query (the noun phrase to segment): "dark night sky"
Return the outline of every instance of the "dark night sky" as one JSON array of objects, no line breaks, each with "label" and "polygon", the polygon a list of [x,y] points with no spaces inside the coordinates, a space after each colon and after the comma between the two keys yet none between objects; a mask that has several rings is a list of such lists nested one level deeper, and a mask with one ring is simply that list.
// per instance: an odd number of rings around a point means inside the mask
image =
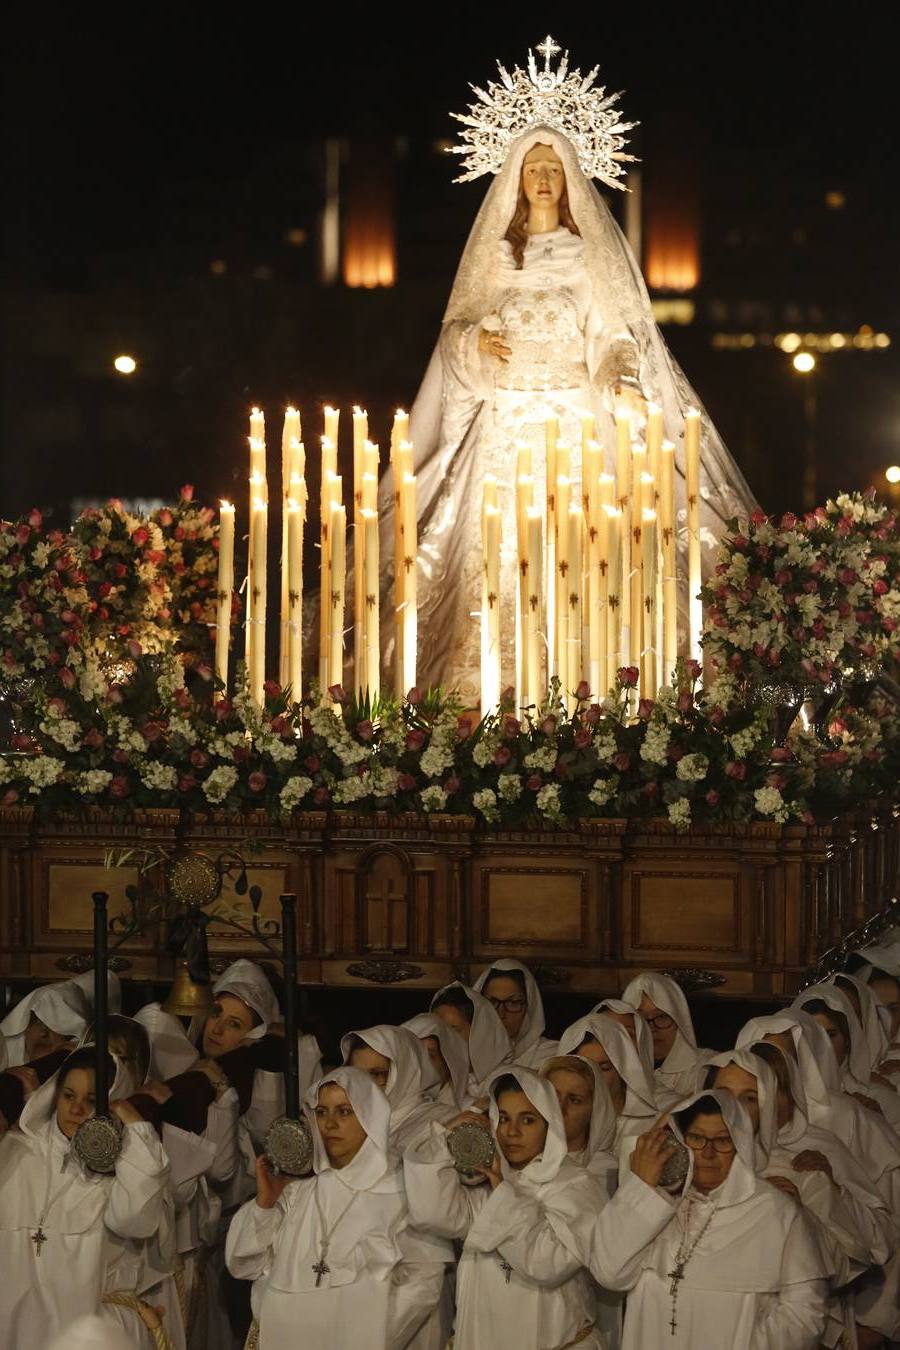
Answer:
[{"label": "dark night sky", "polygon": [[[649,169],[654,138],[671,122],[693,124],[697,156],[746,176],[748,201],[801,197],[806,180],[858,184],[884,220],[899,217],[895,54],[877,10],[841,11],[839,21],[811,5],[619,7],[580,4],[546,6],[473,4],[398,6],[346,3],[317,5],[327,20],[260,3],[232,14],[224,6],[45,7],[28,31],[6,31],[4,84],[4,180],[14,185],[2,216],[4,275],[17,303],[6,315],[4,337],[14,373],[4,381],[2,430],[7,473],[0,472],[0,512],[22,509],[36,494],[10,467],[9,446],[21,438],[29,403],[53,406],[52,383],[42,369],[29,390],[29,333],[39,298],[80,280],[82,322],[91,325],[91,286],[128,283],[133,268],[146,291],[170,285],[184,254],[208,269],[218,220],[224,236],[258,209],[247,188],[257,174],[262,205],[276,179],[303,187],[303,143],[334,134],[350,138],[409,136],[425,143],[454,133],[448,110],[463,110],[469,98],[468,81],[483,82],[495,75],[495,57],[512,66],[550,30],[584,72],[599,61],[601,82],[623,93],[625,116],[639,122]],[[249,356],[246,372],[223,381],[220,410],[213,378],[194,387],[210,418],[227,420],[238,446],[245,404],[264,381]],[[874,270],[891,312],[874,322],[900,317],[898,250],[880,258],[862,243],[840,259],[841,274],[871,285]],[[402,350],[404,391],[426,362],[429,345],[416,333]],[[147,436],[161,463],[182,453],[159,427]],[[102,472],[89,485],[85,489],[128,494],[133,485]],[[463,232],[483,193],[484,183],[464,188]],[[714,412],[731,420],[725,431],[737,440],[741,424],[726,394]],[[455,241],[444,262],[448,288],[460,251]],[[159,423],[174,417],[161,391],[156,400]],[[413,171],[403,186],[407,204],[419,187]],[[900,460],[900,406],[891,454]],[[417,283],[404,265],[397,292]],[[880,427],[892,424],[894,406],[885,402]],[[94,399],[122,397],[119,390],[97,388]],[[365,389],[365,371],[352,371],[358,388]],[[833,276],[821,275],[825,301]],[[44,452],[32,429],[28,444]],[[717,192],[707,172],[706,196]],[[430,315],[420,330],[434,334]],[[185,222],[172,236],[172,218]]]}]

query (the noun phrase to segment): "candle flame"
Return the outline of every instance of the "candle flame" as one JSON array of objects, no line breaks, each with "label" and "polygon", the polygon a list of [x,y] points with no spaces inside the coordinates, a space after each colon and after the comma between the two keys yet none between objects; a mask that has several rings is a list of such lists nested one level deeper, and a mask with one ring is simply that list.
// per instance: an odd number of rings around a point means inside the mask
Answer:
[{"label": "candle flame", "polygon": [[233,511],[234,507],[229,501],[222,499],[220,501],[220,510],[225,511]]}]

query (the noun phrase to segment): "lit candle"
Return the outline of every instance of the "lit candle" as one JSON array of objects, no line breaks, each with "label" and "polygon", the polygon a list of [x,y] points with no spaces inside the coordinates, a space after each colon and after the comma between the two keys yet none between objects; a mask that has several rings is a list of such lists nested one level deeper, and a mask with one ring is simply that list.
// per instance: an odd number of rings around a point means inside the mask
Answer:
[{"label": "lit candle", "polygon": [[657,586],[657,513],[651,509],[643,509],[642,543],[643,553],[642,563],[643,597],[644,610],[643,615],[641,670],[641,694],[647,698],[655,698],[657,692],[656,642]]},{"label": "lit candle", "polygon": [[517,479],[524,476],[531,476],[533,472],[533,464],[531,447],[526,443],[520,442],[516,444],[517,469],[516,473]]},{"label": "lit candle", "polygon": [[222,685],[221,697],[226,697],[228,689],[228,669],[234,577],[234,551],[235,509],[233,504],[223,500],[220,505],[218,570],[217,591],[217,613],[215,659],[215,675]]},{"label": "lit candle", "polygon": [[329,406],[325,406],[324,411],[324,436],[332,442],[336,448],[338,443],[340,410]]},{"label": "lit candle", "polygon": [[632,476],[631,423],[628,414],[623,411],[616,414],[616,495],[621,517],[619,529],[620,584],[618,593],[617,620],[619,629],[617,647],[619,664],[626,667],[631,662],[631,606],[630,602],[632,533]]},{"label": "lit candle", "polygon": [[582,602],[583,580],[583,509],[580,502],[572,502],[569,507],[568,518],[568,555],[569,565],[567,602],[568,606],[567,639],[567,703],[570,713],[574,711],[576,704],[574,693],[582,679]]},{"label": "lit candle", "polygon": [[556,632],[548,635],[555,649],[556,670],[564,690],[568,676],[568,624],[569,612],[568,601],[569,579],[569,509],[571,498],[571,482],[567,475],[557,473],[556,485],[556,557],[555,604]]},{"label": "lit candle", "polygon": [[583,448],[583,477],[584,509],[590,525],[592,512],[596,514],[598,503],[597,493],[600,475],[602,471],[602,448],[596,440],[590,439]]},{"label": "lit candle", "polygon": [[346,567],[346,512],[344,506],[333,501],[331,506],[330,525],[331,564],[330,571],[330,603],[331,617],[329,631],[330,643],[328,685],[343,684],[343,645]]},{"label": "lit candle", "polygon": [[302,595],[304,503],[299,499],[292,497],[288,499],[287,510],[288,603],[287,679],[284,683],[290,686],[292,701],[299,704],[302,700]]},{"label": "lit candle", "polygon": [[525,609],[525,634],[527,677],[526,706],[536,706],[541,700],[545,691],[541,681],[541,647],[540,643],[541,627],[542,564],[543,556],[542,515],[540,508],[532,507],[527,510],[527,603]]},{"label": "lit candle", "polygon": [[601,484],[598,478],[595,496],[600,498],[589,526],[588,560],[589,570],[588,593],[589,608],[588,613],[589,675],[592,695],[596,699],[602,699],[607,691],[608,606],[609,596],[608,584],[609,518],[601,494]]},{"label": "lit candle", "polygon": [[678,619],[676,534],[675,529],[674,457],[675,445],[670,441],[664,441],[661,447],[660,458],[659,526],[662,551],[662,613],[663,625],[662,642],[663,654],[662,677],[664,685],[670,685],[677,659],[677,627]]},{"label": "lit candle", "polygon": [[251,411],[249,444],[250,454],[248,517],[249,523],[247,541],[247,568],[245,622],[245,671],[247,680],[251,680],[253,655],[253,612],[251,580],[253,560],[253,504],[256,497],[262,495],[268,500],[268,493],[259,486],[266,480],[266,461],[265,420],[263,412],[255,406]]},{"label": "lit candle", "polygon": [[258,616],[253,584],[256,541],[254,529],[254,517],[256,502],[262,501],[268,504],[268,485],[264,475],[258,468],[251,472],[249,487],[250,499],[248,539],[248,564],[246,598],[245,639],[245,667],[247,680],[251,682],[254,665],[254,652],[257,631],[255,621]]},{"label": "lit candle", "polygon": [[622,663],[619,644],[621,637],[621,625],[619,619],[622,597],[622,513],[620,508],[613,506],[604,506],[603,510],[607,520],[607,581],[608,601],[607,672],[606,682],[608,691],[614,686],[618,669]]},{"label": "lit candle", "polygon": [[364,677],[360,681],[363,692],[368,694],[369,700],[374,700],[380,692],[380,630],[379,553],[379,535],[378,516],[375,510],[364,509],[361,516],[364,536],[364,567],[363,590],[365,661]]},{"label": "lit candle", "polygon": [[[657,491],[659,486],[660,456],[663,437],[663,415],[661,407],[657,404],[650,402],[647,408],[647,469],[653,476]],[[655,503],[651,509],[656,509]]]},{"label": "lit candle", "polygon": [[292,477],[297,471],[301,428],[299,412],[290,405],[285,411],[282,436],[282,486],[281,513],[282,533],[280,561],[281,565],[280,619],[279,640],[279,682],[283,688],[288,683],[288,652],[289,588],[287,547],[288,507]]},{"label": "lit candle", "polygon": [[404,475],[402,528],[403,546],[403,579],[402,639],[403,691],[404,695],[416,685],[417,651],[417,534],[416,477],[408,472]]},{"label": "lit candle", "polygon": [[341,481],[336,472],[336,444],[328,437],[323,437],[321,443],[320,516],[320,589],[319,678],[320,689],[323,695],[331,682],[329,677],[331,646],[331,627],[332,607],[329,600],[332,590],[331,572],[332,568],[331,510],[337,490],[337,502],[341,500]]},{"label": "lit candle", "polygon": [[[517,477],[516,488],[517,583],[516,588],[515,635],[516,687],[517,707],[521,707],[525,703],[528,682],[527,667],[526,619],[528,599],[528,513],[534,504],[534,478],[529,474],[522,473]],[[523,463],[521,456],[519,462]]]},{"label": "lit candle", "polygon": [[377,510],[378,475],[368,472],[363,474],[361,482],[361,509],[371,511]]},{"label": "lit candle", "polygon": [[583,466],[587,455],[588,447],[591,442],[595,442],[596,430],[594,414],[588,413],[583,413],[581,418],[582,430],[582,446]]},{"label": "lit candle", "polygon": [[481,624],[481,711],[483,716],[495,711],[499,703],[501,688],[500,616],[500,512],[496,504],[491,502],[486,477],[482,516],[483,570]]},{"label": "lit candle", "polygon": [[356,404],[353,409],[353,555],[354,601],[353,613],[354,625],[354,670],[357,693],[361,690],[365,664],[364,563],[364,545],[362,513],[365,507],[363,499],[363,476],[365,472],[365,447],[368,437],[368,414]]},{"label": "lit candle", "polygon": [[636,440],[632,447],[632,475],[630,501],[631,535],[630,568],[630,647],[631,663],[639,667],[642,647],[643,618],[642,541],[642,505],[643,479],[646,462],[646,447]]},{"label": "lit candle", "polygon": [[253,602],[253,625],[251,697],[260,708],[264,703],[267,582],[267,549],[268,505],[265,500],[258,498],[254,500],[251,527],[253,547],[253,566],[250,585]]},{"label": "lit candle", "polygon": [[545,477],[546,513],[544,574],[546,582],[547,667],[548,684],[556,673],[556,652],[555,643],[556,621],[556,509],[557,447],[560,425],[556,416],[550,416],[545,421],[545,442],[546,454]]},{"label": "lit candle", "polygon": [[409,441],[409,416],[403,409],[398,409],[395,413],[392,426],[391,443],[392,456],[396,446]]},{"label": "lit candle", "polygon": [[688,409],[685,420],[685,453],[688,537],[689,637],[689,656],[698,661],[702,661],[702,650],[700,642],[702,631],[702,604],[699,594],[701,587],[700,497],[700,465],[701,461],[700,430],[701,413],[696,409]]}]

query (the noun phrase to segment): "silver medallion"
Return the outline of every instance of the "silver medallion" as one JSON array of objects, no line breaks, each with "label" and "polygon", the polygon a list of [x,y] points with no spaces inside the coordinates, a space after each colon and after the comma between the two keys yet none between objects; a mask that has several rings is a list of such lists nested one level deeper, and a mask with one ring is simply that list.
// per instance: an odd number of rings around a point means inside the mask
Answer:
[{"label": "silver medallion", "polygon": [[310,1128],[304,1116],[298,1119],[282,1116],[272,1123],[265,1138],[264,1151],[270,1165],[276,1173],[294,1177],[305,1176],[311,1172],[313,1159],[313,1143]]},{"label": "silver medallion", "polygon": [[665,1164],[658,1185],[665,1189],[674,1189],[683,1184],[688,1173],[690,1161],[690,1153],[686,1146],[678,1140],[671,1131],[667,1131],[670,1137],[669,1142],[675,1145],[675,1151],[670,1155]]},{"label": "silver medallion", "polygon": [[73,1138],[72,1146],[77,1157],[84,1166],[91,1171],[103,1174],[113,1174],[120,1151],[124,1126],[117,1117],[96,1115],[81,1123]]},{"label": "silver medallion", "polygon": [[447,1143],[457,1171],[469,1176],[475,1175],[475,1169],[490,1167],[495,1151],[494,1141],[486,1122],[484,1127],[471,1122],[465,1122],[458,1125],[448,1132]]}]

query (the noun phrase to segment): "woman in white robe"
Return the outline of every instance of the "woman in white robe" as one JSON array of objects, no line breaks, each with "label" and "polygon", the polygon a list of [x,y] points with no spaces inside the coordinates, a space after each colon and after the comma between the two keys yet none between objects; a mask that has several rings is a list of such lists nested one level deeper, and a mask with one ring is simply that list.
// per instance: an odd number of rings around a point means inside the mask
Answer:
[{"label": "woman in white robe", "polygon": [[[879,1198],[865,1188],[865,1176],[858,1173],[868,1204],[864,1206],[855,1198],[848,1201],[833,1176],[830,1158],[810,1150],[789,1150],[779,1144],[780,1122],[790,1110],[792,1133],[799,1126],[789,1093],[780,1091],[776,1071],[768,1059],[746,1049],[729,1051],[715,1057],[707,1068],[707,1087],[730,1092],[749,1114],[755,1133],[758,1173],[798,1201],[814,1225],[819,1243],[826,1260],[829,1280],[828,1320],[822,1345],[836,1347],[843,1336],[854,1337],[855,1323],[852,1292],[846,1288],[855,1279],[886,1260],[889,1251],[884,1240],[873,1250],[870,1239],[873,1211],[880,1208]],[[775,1058],[782,1055],[777,1046],[765,1047]],[[786,1064],[782,1058],[783,1076],[787,1084]]]},{"label": "woman in white robe", "polygon": [[872,1081],[872,1062],[867,1040],[857,1013],[848,995],[835,984],[811,986],[798,996],[793,1006],[809,1013],[825,1030],[837,1062],[842,1090],[865,1104],[876,1103],[885,1119],[896,1132],[900,1121],[900,1096],[889,1083]]},{"label": "woman in white robe", "polygon": [[0,1031],[6,1040],[7,1067],[18,1067],[65,1047],[74,1049],[85,1033],[90,1017],[90,1006],[80,985],[73,980],[41,986],[27,994],[6,1016],[0,1024]]},{"label": "woman in white robe", "polygon": [[605,1014],[622,1025],[636,1045],[640,1057],[652,1067],[653,1061],[653,1042],[649,1025],[630,1004],[621,999],[606,998],[599,1001],[589,1012],[595,1015]]},{"label": "woman in white robe", "polygon": [[153,1239],[163,1221],[168,1171],[167,1161],[152,1126],[144,1121],[124,1102],[113,1102],[110,1109],[124,1124],[122,1144],[112,1175],[101,1175],[85,1170],[70,1147],[78,1125],[93,1114],[93,1050],[76,1051],[54,1078],[41,1086],[26,1103],[18,1124],[0,1142],[0,1350],[18,1350],[43,1343],[81,1314],[101,1313],[108,1263],[125,1245]]},{"label": "woman in white robe", "polygon": [[468,1097],[470,1104],[480,1102],[485,1096],[487,1083],[494,1071],[502,1065],[511,1063],[512,1049],[508,1035],[493,1005],[475,989],[456,981],[439,990],[431,1001],[430,1009],[456,1031],[467,1044],[470,1066]]},{"label": "woman in white robe", "polygon": [[482,973],[475,982],[474,989],[485,996],[494,1006],[507,1033],[512,1047],[512,1063],[525,1067],[537,1069],[545,1059],[557,1052],[558,1043],[545,1037],[545,1016],[543,1000],[535,978],[526,965],[512,958],[501,958],[494,961],[488,970]]},{"label": "woman in white robe", "polygon": [[399,1154],[429,1126],[432,1120],[447,1120],[457,1113],[453,1107],[430,1096],[429,1090],[437,1085],[437,1071],[421,1040],[406,1028],[383,1024],[362,1031],[346,1033],[340,1042],[343,1062],[368,1073],[387,1098],[391,1112],[389,1132],[390,1147]]},{"label": "woman in white robe", "polygon": [[469,1060],[466,1041],[443,1020],[433,1013],[421,1013],[405,1021],[402,1026],[413,1033],[423,1042],[438,1076],[438,1083],[429,1092],[434,1100],[461,1111],[466,1103],[468,1090]]},{"label": "woman in white robe", "polygon": [[[817,1350],[824,1327],[827,1282],[815,1234],[801,1208],[756,1174],[753,1130],[747,1114],[729,1093],[705,1091],[689,1098],[671,1119],[666,1118],[638,1140],[631,1157],[629,1175],[599,1217],[590,1225],[590,1268],[596,1279],[606,1286],[627,1292],[623,1350],[642,1350],[665,1346],[680,1350]],[[690,1144],[689,1171],[680,1197],[658,1189],[662,1170],[671,1152],[669,1131]]]},{"label": "woman in white robe", "polygon": [[591,1014],[576,1021],[564,1031],[559,1044],[560,1055],[575,1054],[594,1061],[602,1074],[617,1115],[615,1149],[619,1153],[625,1140],[632,1139],[646,1130],[659,1114],[650,1064],[640,1056],[635,1043],[620,1024],[603,1014]]},{"label": "woman in white robe", "polygon": [[882,1066],[889,1062],[889,1019],[871,987],[860,975],[841,972],[827,977],[823,983],[834,985],[849,999],[859,1020],[865,1038],[870,1075],[881,1074]]},{"label": "woman in white robe", "polygon": [[447,1128],[434,1124],[430,1137],[405,1153],[404,1168],[411,1219],[418,1226],[449,1239],[464,1239],[458,1270],[455,1350],[492,1350],[508,1345],[520,1350],[549,1350],[578,1344],[588,1350],[605,1350],[605,1340],[594,1326],[593,1290],[577,1251],[572,1229],[604,1206],[607,1195],[601,1183],[569,1158],[563,1121],[554,1087],[530,1070],[515,1067],[497,1072],[488,1086],[491,1124],[497,1148],[492,1166],[482,1170],[486,1185],[464,1186],[447,1147]]},{"label": "woman in white robe", "polygon": [[643,972],[630,981],[623,993],[623,999],[640,1013],[650,1028],[653,1044],[654,1074],[660,1106],[664,1106],[695,1090],[699,1070],[712,1052],[698,1048],[691,1015],[683,989],[670,977],[651,972]]},{"label": "woman in white robe", "polygon": [[404,1350],[438,1303],[444,1264],[433,1261],[429,1245],[409,1229],[402,1173],[388,1152],[390,1108],[387,1099],[366,1072],[343,1065],[310,1089],[306,1099],[314,1143],[314,1176],[307,1178],[274,1177],[263,1157],[258,1162],[257,1198],[246,1203],[231,1222],[226,1249],[228,1268],[236,1278],[253,1280],[252,1302],[259,1350],[279,1350],[300,1340],[305,1350]]}]

